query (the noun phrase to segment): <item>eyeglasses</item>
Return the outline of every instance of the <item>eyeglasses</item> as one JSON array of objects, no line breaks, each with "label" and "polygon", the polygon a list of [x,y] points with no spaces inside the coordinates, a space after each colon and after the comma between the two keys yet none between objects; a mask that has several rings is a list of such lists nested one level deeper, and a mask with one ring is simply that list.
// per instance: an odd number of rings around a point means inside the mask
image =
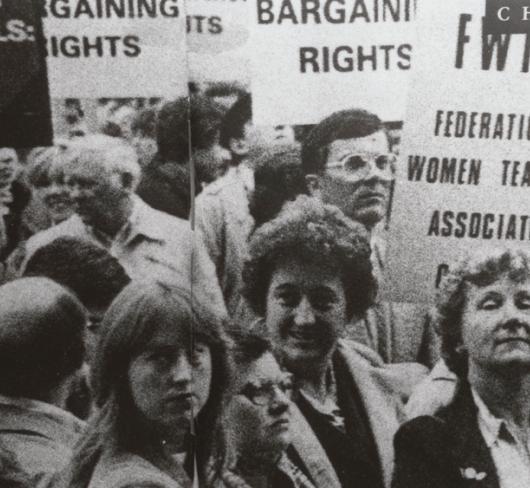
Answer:
[{"label": "eyeglasses", "polygon": [[277,382],[270,382],[264,383],[258,386],[257,385],[247,384],[239,394],[246,396],[254,405],[261,406],[270,405],[275,400],[276,390],[278,390],[290,400],[292,396],[293,386],[291,378],[289,377]]},{"label": "eyeglasses", "polygon": [[88,330],[93,333],[97,333],[100,329],[103,318],[101,317],[93,316],[89,316],[87,319],[86,326],[87,330]]},{"label": "eyeglasses", "polygon": [[342,170],[348,173],[358,175],[362,177],[361,172],[365,175],[369,174],[371,166],[375,166],[378,170],[383,171],[392,170],[396,160],[396,156],[391,153],[364,153],[360,154],[351,154],[339,161],[331,162],[326,165],[326,170]]}]

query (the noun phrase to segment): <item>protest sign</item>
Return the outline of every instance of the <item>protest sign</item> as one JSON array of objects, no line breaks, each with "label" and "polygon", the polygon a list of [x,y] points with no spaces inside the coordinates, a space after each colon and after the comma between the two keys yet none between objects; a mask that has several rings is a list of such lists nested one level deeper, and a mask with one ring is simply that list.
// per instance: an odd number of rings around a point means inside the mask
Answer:
[{"label": "protest sign", "polygon": [[132,97],[174,97],[186,94],[188,80],[185,35],[186,26],[185,5],[183,0],[46,0],[44,25],[47,43],[50,89],[53,98]]},{"label": "protest sign", "polygon": [[488,34],[485,30],[485,1],[463,2],[459,0],[446,0],[442,2],[423,2],[417,14],[418,42],[415,48],[414,68],[405,122],[390,226],[389,247],[389,270],[390,286],[395,299],[411,301],[429,301],[433,299],[437,284],[451,262],[466,252],[487,245],[515,246],[528,245],[530,240],[530,227],[528,207],[530,186],[530,114],[527,109],[530,96],[530,34]]},{"label": "protest sign", "polygon": [[0,64],[1,68],[0,85],[0,146],[25,147],[50,144],[52,137],[50,106],[39,2],[30,0],[0,0]]},{"label": "protest sign", "polygon": [[355,107],[361,107],[376,113],[384,120],[402,120],[405,107],[414,35],[415,0],[310,0],[254,0],[251,14],[252,34],[250,43],[252,55],[252,86],[255,121],[260,124],[314,124],[335,111]]},{"label": "protest sign", "polygon": [[188,59],[190,80],[195,82],[236,81],[247,85],[250,77],[249,56],[247,45],[249,34],[249,10],[253,0],[187,0],[186,5],[187,14],[186,19]]}]

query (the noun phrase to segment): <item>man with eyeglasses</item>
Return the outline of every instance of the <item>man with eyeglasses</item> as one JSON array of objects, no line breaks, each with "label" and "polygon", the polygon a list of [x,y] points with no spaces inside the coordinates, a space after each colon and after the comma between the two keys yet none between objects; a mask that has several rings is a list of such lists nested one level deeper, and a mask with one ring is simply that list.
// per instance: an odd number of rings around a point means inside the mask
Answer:
[{"label": "man with eyeglasses", "polygon": [[[350,218],[363,224],[370,234],[374,272],[379,282],[379,290],[384,280],[385,243],[381,236],[381,226],[387,215],[396,158],[391,151],[389,135],[378,116],[365,110],[353,109],[335,112],[315,126],[304,141],[302,149],[302,163],[310,193],[324,202],[338,207]],[[383,301],[380,296],[363,317],[355,317],[348,331],[352,338],[368,345],[378,352],[386,363],[395,362],[418,361],[431,367],[438,359],[438,348],[434,333],[425,321],[425,311],[415,304],[396,304]]]}]

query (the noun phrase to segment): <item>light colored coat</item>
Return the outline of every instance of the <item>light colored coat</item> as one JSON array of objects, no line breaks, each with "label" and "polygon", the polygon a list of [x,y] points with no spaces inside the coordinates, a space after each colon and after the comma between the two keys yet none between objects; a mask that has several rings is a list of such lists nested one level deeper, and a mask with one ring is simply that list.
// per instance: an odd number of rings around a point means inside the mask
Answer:
[{"label": "light colored coat", "polygon": [[175,464],[174,472],[171,476],[163,472],[152,464],[140,456],[129,453],[104,453],[95,468],[88,488],[138,488],[142,487],[157,488],[191,488],[192,484],[183,468]]},{"label": "light colored coat", "polygon": [[[383,479],[386,487],[390,486],[393,468],[393,438],[401,423],[405,421],[403,406],[413,388],[427,373],[427,369],[420,364],[410,363],[391,365],[384,365],[376,354],[368,348],[350,341],[339,341],[338,352],[344,359],[349,372],[357,386],[367,414],[379,457],[383,473]],[[316,486],[323,488],[342,488],[331,463],[317,438],[298,408],[293,408],[293,446],[299,454]]]},{"label": "light colored coat", "polygon": [[223,294],[228,312],[231,317],[236,316],[241,300],[240,290],[242,282],[241,273],[248,246],[248,238],[254,226],[254,222],[249,210],[249,195],[253,188],[253,173],[249,168],[242,166],[230,168],[226,174],[205,188],[196,200],[195,209],[196,229],[217,272],[217,278]]},{"label": "light colored coat", "polygon": [[103,243],[89,226],[85,225],[79,216],[75,214],[62,223],[34,235],[26,243],[26,256],[22,268],[36,251],[59,237],[72,237],[84,240],[105,248],[119,261],[133,280],[161,279],[181,286],[186,289],[193,289],[195,299],[210,305],[221,315],[226,314],[224,303],[215,275],[215,270],[201,241],[195,238],[189,222],[151,208],[138,197],[133,196],[133,209],[127,230],[119,233],[113,243]]}]

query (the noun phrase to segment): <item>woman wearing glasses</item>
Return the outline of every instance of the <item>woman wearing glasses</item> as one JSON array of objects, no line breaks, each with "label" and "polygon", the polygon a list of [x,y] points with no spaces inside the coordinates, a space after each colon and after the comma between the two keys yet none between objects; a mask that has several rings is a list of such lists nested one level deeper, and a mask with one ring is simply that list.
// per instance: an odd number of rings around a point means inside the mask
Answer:
[{"label": "woman wearing glasses", "polygon": [[293,424],[293,412],[291,400],[292,386],[291,375],[281,370],[271,351],[269,342],[257,335],[248,335],[237,340],[233,353],[234,371],[238,371],[237,376],[232,379],[223,418],[225,431],[224,460],[219,475],[212,484],[215,488],[314,488],[306,469],[297,455],[290,447]]},{"label": "woman wearing glasses", "polygon": [[[105,315],[102,325],[102,335],[93,361],[92,380],[97,412],[90,421],[86,432],[60,485],[69,488],[118,488],[148,486],[152,488],[189,488],[194,478],[202,487],[203,469],[207,459],[226,377],[226,350],[219,323],[205,311],[198,311],[195,303],[192,310],[188,292],[158,283],[132,283],[122,291]],[[197,437],[193,442],[192,435],[195,429]]]}]

